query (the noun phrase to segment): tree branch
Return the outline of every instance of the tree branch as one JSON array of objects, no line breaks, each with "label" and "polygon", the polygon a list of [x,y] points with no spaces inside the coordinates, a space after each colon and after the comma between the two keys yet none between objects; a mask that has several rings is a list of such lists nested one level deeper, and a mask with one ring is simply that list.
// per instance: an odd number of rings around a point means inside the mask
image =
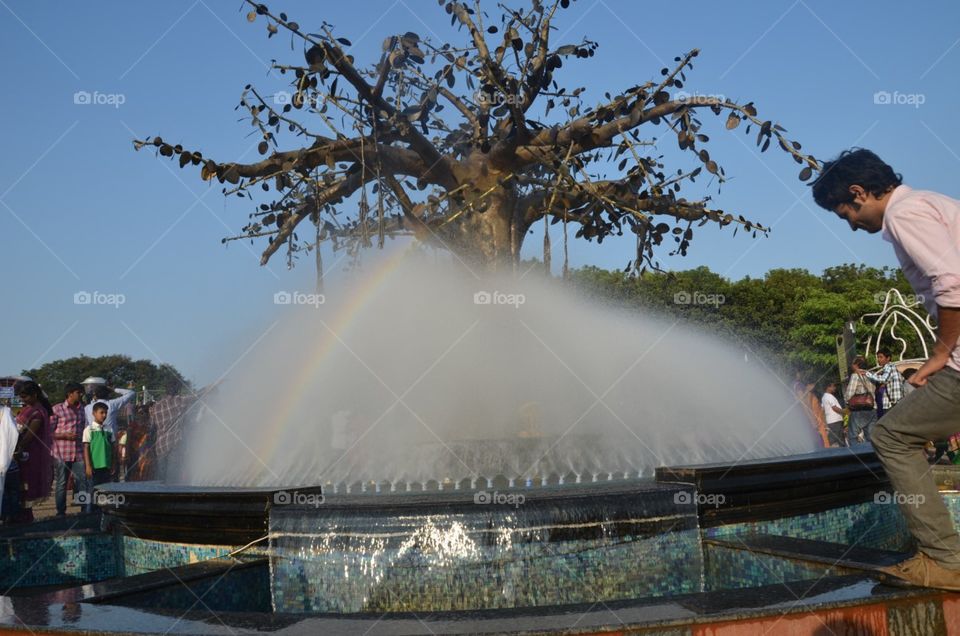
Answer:
[{"label": "tree branch", "polygon": [[[703,97],[694,102],[672,100],[641,110],[644,100],[638,100],[629,114],[597,127],[593,121],[592,114],[578,119],[560,129],[544,129],[534,136],[528,145],[517,149],[517,159],[525,165],[538,163],[542,155],[537,154],[537,146],[565,146],[572,141],[577,144],[574,150],[575,155],[611,145],[614,138],[648,121],[668,116],[684,109],[717,108],[729,110],[760,126],[768,123],[759,119],[751,109],[726,100]],[[772,130],[785,150],[799,160],[818,170],[819,165],[813,158],[801,153],[795,148],[776,130]]]},{"label": "tree branch", "polygon": [[524,101],[522,105],[522,111],[526,113],[537,97],[541,89],[546,69],[546,60],[549,49],[549,36],[551,20],[559,4],[559,0],[555,0],[553,5],[547,15],[541,14],[541,20],[537,33],[537,50],[531,62],[531,68],[525,80],[525,86]]},{"label": "tree branch", "polygon": [[503,69],[499,62],[492,59],[487,45],[483,35],[471,18],[465,7],[457,2],[453,2],[453,11],[462,24],[468,28],[477,50],[487,80],[500,91],[511,114],[515,129],[514,134],[498,142],[497,147],[491,154],[494,161],[504,166],[506,157],[511,155],[518,145],[527,141],[529,134],[525,124],[524,114],[519,105],[516,94],[507,90]]},{"label": "tree branch", "polygon": [[[222,180],[235,181],[239,178],[259,178],[291,171],[307,172],[320,165],[344,161],[355,163],[377,158],[394,173],[411,176],[429,183],[437,183],[420,156],[411,150],[394,146],[374,143],[371,137],[335,140],[328,138],[320,139],[308,148],[290,151],[276,152],[261,161],[248,164],[207,162],[203,178],[208,179],[216,174]],[[134,140],[136,150],[149,145],[162,147],[167,145],[155,140]],[[168,146],[171,154],[191,153],[190,151]],[[216,173],[212,172],[211,163],[216,167]]]},{"label": "tree branch", "polygon": [[394,118],[400,134],[421,157],[426,165],[428,173],[434,173],[431,179],[448,187],[455,187],[456,180],[447,158],[440,154],[436,147],[419,132],[403,117],[399,115],[391,104],[375,93],[373,89],[360,74],[334,38],[328,34],[328,40],[319,40],[301,32],[298,25],[282,19],[266,10],[265,6],[250,0],[245,1],[281,26],[310,43],[321,48],[324,52],[324,61],[330,63],[354,88],[363,99]]},{"label": "tree branch", "polygon": [[432,233],[428,226],[425,224],[421,218],[424,208],[421,206],[415,206],[404,189],[402,185],[392,174],[388,174],[383,178],[397,199],[403,212],[405,218],[409,220],[414,226],[414,232],[418,239],[425,241]]},{"label": "tree branch", "polygon": [[[364,185],[364,177],[362,172],[357,171],[335,184],[317,193],[305,201],[298,212],[285,221],[275,236],[263,253],[260,261],[261,265],[265,265],[273,254],[285,243],[299,223],[313,212],[324,205],[335,203],[350,195]],[[376,176],[368,173],[366,180],[371,180]]]}]

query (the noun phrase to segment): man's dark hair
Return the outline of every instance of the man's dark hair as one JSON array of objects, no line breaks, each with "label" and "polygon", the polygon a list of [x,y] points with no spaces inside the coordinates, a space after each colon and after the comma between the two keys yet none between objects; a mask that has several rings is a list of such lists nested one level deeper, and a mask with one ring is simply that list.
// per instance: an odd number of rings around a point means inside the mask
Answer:
[{"label": "man's dark hair", "polygon": [[170,377],[172,378],[168,378],[164,385],[164,389],[165,395],[170,396],[174,396],[180,394],[181,389],[184,385],[182,381],[174,377]]},{"label": "man's dark hair", "polygon": [[881,354],[888,358],[893,358],[889,349],[885,347],[884,347],[882,348],[877,349],[877,354]]},{"label": "man's dark hair", "polygon": [[894,172],[892,168],[871,151],[863,148],[856,148],[842,152],[836,159],[824,163],[821,173],[811,184],[814,200],[820,206],[831,211],[835,210],[839,205],[853,203],[854,196],[849,191],[850,186],[859,185],[867,192],[878,198],[892,189],[902,184],[902,175]]},{"label": "man's dark hair", "polygon": [[65,395],[68,395],[74,391],[78,391],[83,392],[85,388],[79,383],[74,382],[66,383],[65,390]]},{"label": "man's dark hair", "polygon": [[905,380],[907,380],[915,374],[918,370],[919,369],[914,368],[910,368],[903,371],[902,375]]},{"label": "man's dark hair", "polygon": [[104,411],[108,411],[108,406],[106,403],[102,402],[97,402],[93,405],[92,410],[92,412],[96,412],[101,410]]},{"label": "man's dark hair", "polygon": [[109,399],[113,393],[110,389],[103,385],[98,385],[94,388],[93,395],[95,399]]}]

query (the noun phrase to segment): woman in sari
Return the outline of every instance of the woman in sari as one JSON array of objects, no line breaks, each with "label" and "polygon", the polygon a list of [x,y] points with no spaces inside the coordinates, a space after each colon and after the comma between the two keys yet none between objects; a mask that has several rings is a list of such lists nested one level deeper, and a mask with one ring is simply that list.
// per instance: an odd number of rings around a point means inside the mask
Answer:
[{"label": "woman in sari", "polygon": [[[19,462],[24,501],[30,501],[45,498],[50,494],[52,482],[52,459],[51,450],[53,443],[49,419],[53,409],[37,383],[32,381],[24,381],[16,383],[14,390],[24,405],[17,417],[17,422],[20,432],[15,451],[15,457]],[[31,511],[25,509],[24,514],[28,521],[32,515]]]},{"label": "woman in sari", "polygon": [[830,446],[826,424],[821,403],[815,392],[815,384],[807,384],[802,388],[797,397],[813,428],[820,438],[822,446],[826,448]]}]

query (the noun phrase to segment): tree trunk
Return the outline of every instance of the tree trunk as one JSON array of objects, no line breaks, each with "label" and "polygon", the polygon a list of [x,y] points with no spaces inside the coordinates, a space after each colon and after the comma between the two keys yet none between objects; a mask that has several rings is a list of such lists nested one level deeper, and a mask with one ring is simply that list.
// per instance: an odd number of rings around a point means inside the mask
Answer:
[{"label": "tree trunk", "polygon": [[474,204],[473,209],[467,209],[451,223],[449,228],[441,237],[449,249],[466,262],[488,272],[510,272],[519,259],[520,249],[526,230],[522,225],[523,216],[517,209],[517,197],[511,189],[504,188],[483,198],[484,206]]}]

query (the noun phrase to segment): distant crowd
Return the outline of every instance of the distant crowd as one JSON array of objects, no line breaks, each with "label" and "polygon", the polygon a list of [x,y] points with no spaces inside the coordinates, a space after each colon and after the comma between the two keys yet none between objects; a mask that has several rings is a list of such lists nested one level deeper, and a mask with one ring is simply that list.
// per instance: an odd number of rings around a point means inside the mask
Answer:
[{"label": "distant crowd", "polygon": [[[828,381],[818,392],[816,385],[804,383],[799,372],[795,379],[793,389],[797,398],[804,406],[820,437],[824,447],[852,446],[869,442],[872,428],[879,418],[892,409],[907,395],[916,388],[907,381],[918,371],[914,368],[899,369],[887,348],[880,348],[876,355],[877,369],[872,372],[867,370],[868,362],[864,355],[853,358],[845,385],[841,395],[838,382]],[[960,432],[941,443],[928,442],[927,447],[928,458],[933,462],[960,464]]]},{"label": "distant crowd", "polygon": [[34,517],[30,504],[54,495],[56,515],[61,516],[67,513],[67,492],[73,491],[72,503],[83,512],[92,512],[96,505],[93,487],[113,481],[133,481],[163,478],[166,467],[177,458],[183,433],[183,424],[203,395],[191,392],[187,395],[175,394],[178,387],[170,387],[166,396],[153,401],[129,388],[111,387],[103,378],[89,378],[82,383],[71,382],[64,387],[64,402],[52,405],[42,387],[31,379],[16,382],[12,391],[19,402],[18,409],[0,405],[0,470],[0,486],[3,494],[0,503],[0,522],[7,524],[31,522]]}]

